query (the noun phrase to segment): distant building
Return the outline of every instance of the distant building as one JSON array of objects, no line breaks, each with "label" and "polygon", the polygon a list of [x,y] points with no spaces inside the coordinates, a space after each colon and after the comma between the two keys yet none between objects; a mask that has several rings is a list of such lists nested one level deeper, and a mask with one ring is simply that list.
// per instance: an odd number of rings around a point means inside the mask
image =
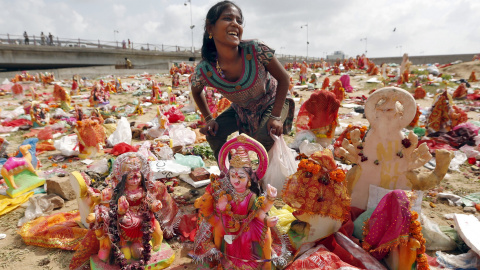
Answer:
[{"label": "distant building", "polygon": [[335,51],[333,54],[329,55],[328,54],[326,58],[327,60],[331,60],[335,61],[337,59],[343,60],[347,58],[347,55],[345,54],[341,51]]}]

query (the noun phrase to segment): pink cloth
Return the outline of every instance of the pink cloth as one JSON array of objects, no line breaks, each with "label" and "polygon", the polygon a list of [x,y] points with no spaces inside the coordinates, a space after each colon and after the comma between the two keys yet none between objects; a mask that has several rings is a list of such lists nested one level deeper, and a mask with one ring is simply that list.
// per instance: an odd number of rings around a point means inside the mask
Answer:
[{"label": "pink cloth", "polygon": [[[258,246],[264,243],[260,243],[263,227],[265,226],[262,221],[258,220],[257,218],[253,218],[249,225],[249,229],[245,231],[240,235],[230,244],[224,242],[225,248],[224,252],[230,261],[225,265],[225,269],[231,269],[227,266],[231,263],[239,268],[246,266],[251,267],[247,269],[258,269],[261,265],[257,262],[251,260],[260,260],[263,254],[259,254],[260,247]],[[254,210],[248,208],[250,200],[254,194],[250,193],[241,203],[232,203],[231,207],[233,213],[237,215],[247,215]],[[223,224],[228,224],[232,219],[226,215],[222,215]],[[239,233],[237,232],[226,232],[227,234],[236,235]],[[248,263],[238,259],[249,260]]]},{"label": "pink cloth", "polygon": [[17,167],[21,166],[25,166],[26,164],[26,162],[24,158],[23,157],[19,158],[15,157],[12,157],[7,160],[7,162],[2,166],[8,171],[9,171]]},{"label": "pink cloth", "polygon": [[402,242],[407,241],[409,236],[409,227],[411,215],[409,207],[409,201],[404,191],[400,190],[395,190],[386,194],[375,209],[367,223],[364,232],[368,227],[368,232],[364,240],[370,246],[369,251],[376,259],[380,260],[388,254],[390,250],[398,245]]},{"label": "pink cloth", "polygon": [[345,91],[349,93],[353,92],[353,88],[350,84],[350,79],[349,75],[345,75],[347,74],[340,76],[340,80],[342,84],[342,86],[345,90]]}]

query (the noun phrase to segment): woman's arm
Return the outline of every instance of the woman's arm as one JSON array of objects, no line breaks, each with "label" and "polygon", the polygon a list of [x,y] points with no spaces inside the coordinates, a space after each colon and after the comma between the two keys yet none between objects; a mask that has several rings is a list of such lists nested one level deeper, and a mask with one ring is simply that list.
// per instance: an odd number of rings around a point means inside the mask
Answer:
[{"label": "woman's arm", "polygon": [[215,136],[216,133],[218,128],[218,124],[215,122],[213,117],[208,107],[205,97],[203,93],[203,87],[196,87],[192,85],[191,89],[194,100],[200,111],[204,117],[207,122],[205,129],[202,129],[201,132],[206,135]]},{"label": "woman's arm", "polygon": [[[278,82],[274,105],[271,114],[272,116],[277,117],[281,116],[282,109],[287,95],[290,81],[288,74],[284,68],[274,55],[266,67],[267,70]],[[267,128],[272,134],[279,136],[283,133],[283,125],[282,121],[279,121],[272,118],[268,121]]]}]

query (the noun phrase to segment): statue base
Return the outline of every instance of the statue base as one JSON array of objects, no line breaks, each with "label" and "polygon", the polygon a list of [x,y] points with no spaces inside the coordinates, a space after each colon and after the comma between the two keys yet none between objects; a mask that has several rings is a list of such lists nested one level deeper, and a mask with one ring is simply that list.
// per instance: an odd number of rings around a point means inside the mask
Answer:
[{"label": "statue base", "polygon": [[[157,270],[166,268],[170,266],[173,262],[175,258],[175,253],[171,247],[164,241],[161,246],[159,251],[153,252],[151,258],[147,263],[144,268],[150,270]],[[98,256],[99,255],[95,255],[90,257],[90,266],[92,270],[117,270],[121,268],[116,265],[111,265],[101,260]]]},{"label": "statue base", "polygon": [[9,197],[14,198],[25,193],[45,184],[46,180],[38,176],[27,170],[25,170],[14,176],[14,178],[15,184],[19,187],[15,189],[9,187],[6,192]]}]

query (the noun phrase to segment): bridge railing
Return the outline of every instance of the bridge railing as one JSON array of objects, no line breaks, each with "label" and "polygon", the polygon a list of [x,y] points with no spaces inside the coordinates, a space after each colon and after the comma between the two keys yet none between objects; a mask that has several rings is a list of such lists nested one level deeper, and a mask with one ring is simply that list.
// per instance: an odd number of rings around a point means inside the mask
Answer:
[{"label": "bridge railing", "polygon": [[[124,47],[123,41],[112,41],[96,40],[64,38],[54,36],[51,42],[47,34],[43,40],[40,35],[28,35],[29,40],[28,45],[25,43],[25,39],[23,35],[0,34],[0,44],[4,44],[28,46],[51,46],[72,47],[104,49],[134,50],[149,51],[174,52],[192,52],[192,47],[162,44],[139,43],[131,42],[129,45],[127,40]],[[281,54],[276,54],[276,57],[282,62],[292,62],[296,61],[299,62],[306,61],[311,62],[320,61],[321,58],[317,57],[308,57],[308,59],[304,56]],[[195,53],[200,54],[200,50],[194,47]]]},{"label": "bridge railing", "polygon": [[[141,50],[148,51],[178,52],[191,52],[193,47],[187,47],[183,46],[162,44],[138,43],[131,42],[129,45],[127,40],[124,45],[122,41],[115,41],[93,40],[84,39],[76,38],[78,39],[55,37],[54,36],[52,42],[46,34],[43,40],[41,36],[33,35],[28,35],[28,45],[23,35],[0,34],[0,44],[20,45],[37,46],[50,46],[73,47],[107,49]],[[200,50],[195,49],[196,53]]]}]

